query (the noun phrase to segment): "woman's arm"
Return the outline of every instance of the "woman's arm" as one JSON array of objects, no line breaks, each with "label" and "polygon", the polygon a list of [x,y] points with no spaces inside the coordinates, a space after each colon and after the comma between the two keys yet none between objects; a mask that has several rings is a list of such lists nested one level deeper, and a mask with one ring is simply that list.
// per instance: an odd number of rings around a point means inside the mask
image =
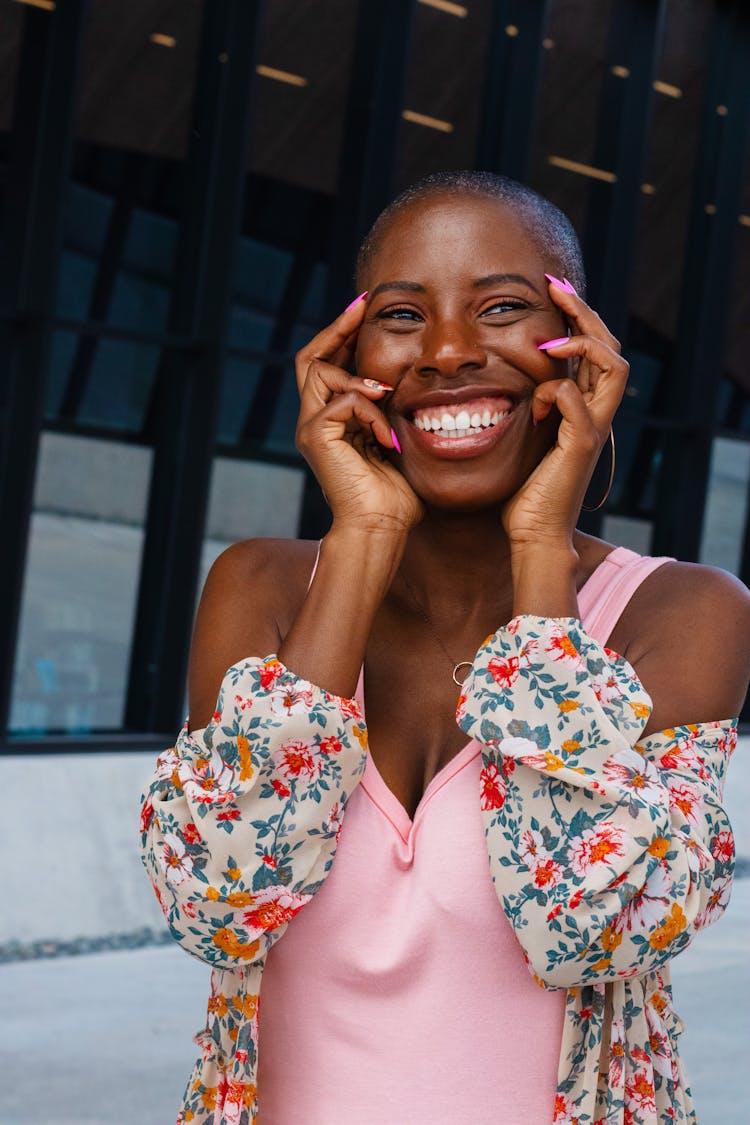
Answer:
[{"label": "woman's arm", "polygon": [[340,367],[350,355],[362,314],[361,305],[348,310],[296,357],[301,406],[298,441],[326,493],[335,516],[310,589],[300,591],[284,572],[278,544],[248,543],[229,549],[212,568],[197,617],[190,667],[190,717],[176,744],[160,757],[141,806],[141,854],[174,937],[190,952],[211,964],[230,968],[258,961],[322,883],[334,854],[346,803],[364,768],[367,735],[353,695],[372,621],[399,561],[410,525],[420,516],[420,505],[401,475],[375,450],[375,440],[390,441],[390,431],[375,401],[385,389],[350,376]]},{"label": "woman's arm", "polygon": [[[670,661],[672,679],[685,685],[659,703],[665,714],[677,704],[690,724],[642,737],[652,703],[632,665],[589,638],[576,618],[518,617],[492,637],[479,653],[459,706],[459,725],[484,744],[483,807],[495,887],[536,977],[547,987],[568,987],[642,973],[657,967],[687,946],[694,932],[719,916],[728,899],[733,863],[731,829],[721,804],[725,770],[736,737],[733,721],[699,722],[720,718],[727,702],[736,714],[747,686],[750,597],[741,585],[703,571],[703,601],[692,597],[692,623],[700,619],[701,607],[711,606],[714,614],[703,627],[693,624],[694,645],[683,644],[679,658],[668,625],[675,606],[666,609],[662,659]],[[717,665],[723,680],[697,700],[704,713],[689,710],[686,693],[699,667],[702,680],[711,680],[712,667],[699,659],[700,643],[713,629],[736,649],[732,669]],[[652,646],[652,671],[656,667],[658,646]]]}]

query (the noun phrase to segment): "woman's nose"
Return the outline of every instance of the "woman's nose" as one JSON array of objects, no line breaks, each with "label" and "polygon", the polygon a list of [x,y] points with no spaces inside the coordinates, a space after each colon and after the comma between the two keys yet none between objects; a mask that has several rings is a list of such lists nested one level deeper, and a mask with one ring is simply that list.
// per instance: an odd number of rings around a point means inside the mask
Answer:
[{"label": "woman's nose", "polygon": [[464,370],[485,367],[487,360],[486,352],[476,338],[476,334],[472,326],[454,321],[441,320],[431,323],[422,337],[422,353],[416,365],[417,372],[424,375],[439,374],[445,376],[453,376],[461,374]]}]

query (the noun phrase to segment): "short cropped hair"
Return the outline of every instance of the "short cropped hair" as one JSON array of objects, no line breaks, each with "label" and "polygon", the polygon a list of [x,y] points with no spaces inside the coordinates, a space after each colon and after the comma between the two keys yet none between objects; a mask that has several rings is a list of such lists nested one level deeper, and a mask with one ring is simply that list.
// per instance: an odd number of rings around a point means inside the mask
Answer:
[{"label": "short cropped hair", "polygon": [[515,211],[542,253],[558,263],[561,275],[568,278],[581,296],[585,296],[586,284],[585,269],[579,240],[571,222],[563,212],[548,200],[520,182],[491,172],[466,170],[433,173],[404,190],[378,216],[362,243],[357,256],[355,274],[357,288],[363,287],[363,278],[391,220],[415,202],[441,195],[475,195],[496,199]]}]

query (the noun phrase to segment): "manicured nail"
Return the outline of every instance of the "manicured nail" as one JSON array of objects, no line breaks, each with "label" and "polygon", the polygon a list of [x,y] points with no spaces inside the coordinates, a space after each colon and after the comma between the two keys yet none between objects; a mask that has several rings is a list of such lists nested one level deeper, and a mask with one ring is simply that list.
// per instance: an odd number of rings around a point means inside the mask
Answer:
[{"label": "manicured nail", "polygon": [[371,389],[385,391],[393,391],[394,388],[390,385],[371,379],[363,379],[363,384]]},{"label": "manicured nail", "polygon": [[576,290],[570,281],[566,277],[563,280],[563,288],[572,295],[579,296]]},{"label": "manicured nail", "polygon": [[539,350],[546,350],[566,344],[569,342],[569,337],[564,337],[562,338],[558,338],[548,341],[542,343],[537,346]]},{"label": "manicured nail", "polygon": [[544,275],[551,284],[563,289],[567,289],[566,288],[564,281],[557,278],[553,275],[546,273]]},{"label": "manicured nail", "polygon": [[348,305],[344,311],[347,312],[356,305],[364,299],[367,295],[367,291],[365,291],[358,296]]},{"label": "manicured nail", "polygon": [[400,443],[394,429],[391,429],[391,435],[396,451],[401,455],[402,451]]}]

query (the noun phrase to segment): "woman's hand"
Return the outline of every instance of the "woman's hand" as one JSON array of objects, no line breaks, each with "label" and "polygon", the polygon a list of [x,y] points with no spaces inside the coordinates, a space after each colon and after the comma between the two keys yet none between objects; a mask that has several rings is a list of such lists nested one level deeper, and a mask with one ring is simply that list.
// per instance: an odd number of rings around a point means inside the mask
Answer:
[{"label": "woman's hand", "polygon": [[390,387],[350,375],[346,369],[352,360],[365,308],[364,294],[297,354],[295,364],[301,404],[295,442],[317,478],[333,514],[335,526],[407,532],[422,518],[422,505],[402,474],[385,457],[383,451],[397,449],[391,427],[380,405],[389,393]]},{"label": "woman's hand", "polygon": [[567,339],[539,346],[555,360],[578,360],[575,378],[549,379],[538,384],[532,399],[532,421],[544,428],[545,420],[555,406],[561,416],[555,443],[515,495],[503,507],[503,523],[513,548],[542,545],[563,548],[572,545],[572,537],[587,488],[602,448],[609,436],[613,418],[625,389],[630,365],[620,356],[620,346],[595,312],[572,290],[550,282],[550,296],[572,326],[573,334]]}]

